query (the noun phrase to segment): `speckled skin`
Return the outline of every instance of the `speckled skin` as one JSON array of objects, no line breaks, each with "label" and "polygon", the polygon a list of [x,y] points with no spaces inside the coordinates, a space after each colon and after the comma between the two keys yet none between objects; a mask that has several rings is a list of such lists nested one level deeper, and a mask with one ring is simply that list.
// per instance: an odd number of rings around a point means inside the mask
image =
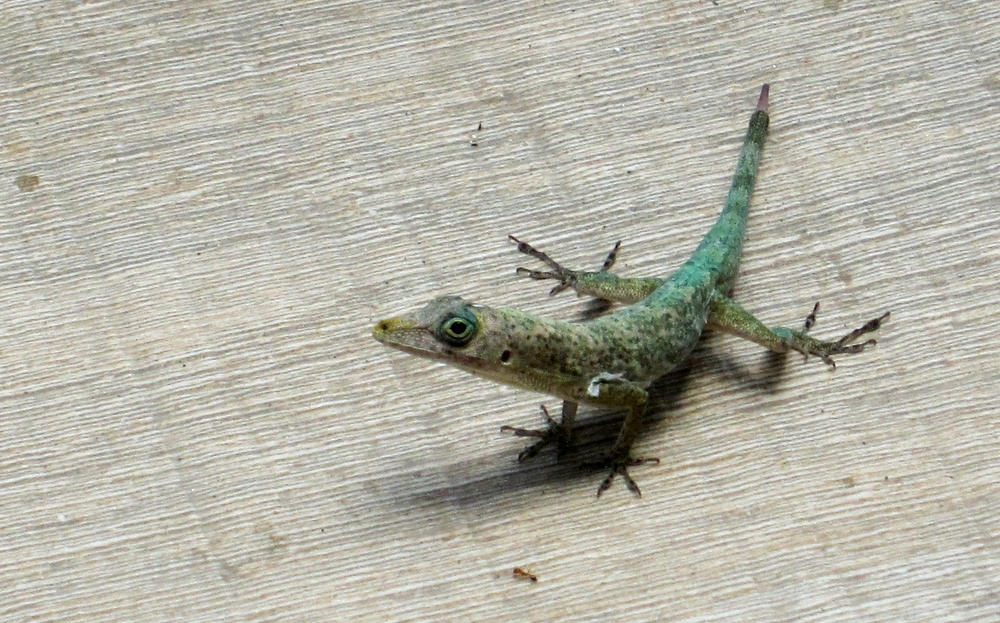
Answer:
[{"label": "speckled skin", "polygon": [[615,475],[621,475],[631,491],[640,494],[626,467],[644,462],[630,457],[630,448],[639,431],[647,399],[646,386],[681,363],[693,349],[706,325],[744,337],[780,353],[790,349],[819,356],[832,364],[831,353],[856,352],[874,341],[853,345],[846,344],[866,332],[876,330],[887,314],[836,342],[815,341],[803,332],[779,327],[769,329],[727,297],[737,276],[751,195],[768,127],[768,85],[764,85],[750,122],[725,206],[717,221],[687,262],[668,279],[622,279],[606,271],[614,261],[614,250],[601,271],[585,272],[564,269],[544,254],[513,238],[521,251],[544,260],[555,272],[518,270],[534,278],[560,280],[555,292],[569,286],[581,293],[631,305],[617,312],[587,323],[572,323],[535,317],[520,311],[474,305],[454,296],[439,297],[412,315],[387,319],[377,323],[372,335],[380,342],[418,356],[440,361],[487,379],[556,396],[564,400],[562,424],[551,423],[547,431],[504,428],[516,434],[541,438],[520,457],[533,456],[541,446],[556,440],[563,449],[569,442],[577,404],[581,403],[628,411],[622,430],[606,462],[612,471],[598,489],[598,495],[609,487]]}]

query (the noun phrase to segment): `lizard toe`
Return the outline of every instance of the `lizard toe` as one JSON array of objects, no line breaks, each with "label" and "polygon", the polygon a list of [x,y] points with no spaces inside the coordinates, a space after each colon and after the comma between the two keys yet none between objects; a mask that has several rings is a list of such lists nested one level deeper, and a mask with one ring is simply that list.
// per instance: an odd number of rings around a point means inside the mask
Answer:
[{"label": "lizard toe", "polygon": [[597,497],[601,496],[611,485],[616,476],[621,476],[628,490],[640,498],[641,492],[637,484],[628,472],[628,467],[650,464],[659,464],[659,459],[651,457],[643,458],[633,458],[626,455],[621,457],[611,456],[602,461],[582,464],[582,467],[610,468],[610,472],[598,487]]}]

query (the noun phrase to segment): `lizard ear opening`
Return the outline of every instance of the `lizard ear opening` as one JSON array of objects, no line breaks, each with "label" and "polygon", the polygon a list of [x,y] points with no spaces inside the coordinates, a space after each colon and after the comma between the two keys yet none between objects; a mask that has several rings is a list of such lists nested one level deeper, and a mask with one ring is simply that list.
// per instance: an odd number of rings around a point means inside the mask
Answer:
[{"label": "lizard ear opening", "polygon": [[460,347],[468,344],[478,331],[478,323],[474,317],[462,315],[455,315],[445,318],[441,323],[438,332],[438,337],[444,342],[452,346]]}]

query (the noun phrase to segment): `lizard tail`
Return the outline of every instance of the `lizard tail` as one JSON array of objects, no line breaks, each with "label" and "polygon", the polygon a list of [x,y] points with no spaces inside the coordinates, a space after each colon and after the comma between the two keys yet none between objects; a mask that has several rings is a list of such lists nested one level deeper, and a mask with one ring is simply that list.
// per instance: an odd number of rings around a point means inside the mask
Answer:
[{"label": "lizard tail", "polygon": [[757,103],[756,110],[761,111],[767,112],[769,103],[769,84],[765,83],[762,87]]},{"label": "lizard tail", "polygon": [[720,291],[728,291],[735,281],[738,269],[751,197],[768,128],[769,84],[763,84],[755,110],[751,117],[725,205],[716,223],[702,241],[688,263],[695,270],[708,270],[715,274]]}]

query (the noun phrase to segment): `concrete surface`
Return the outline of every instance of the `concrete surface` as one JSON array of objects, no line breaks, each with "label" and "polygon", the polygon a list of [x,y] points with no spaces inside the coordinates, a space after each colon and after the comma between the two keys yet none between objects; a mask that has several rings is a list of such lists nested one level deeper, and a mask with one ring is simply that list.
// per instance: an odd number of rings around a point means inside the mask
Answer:
[{"label": "concrete surface", "polygon": [[[1000,621],[1000,437],[998,433],[1000,196],[1000,4],[936,1],[429,2],[5,2],[0,11],[0,306],[0,621]],[[769,323],[798,323],[817,299],[824,303],[815,333],[834,337],[889,308],[894,314],[871,353],[840,357],[836,372],[793,355],[780,365],[752,344],[710,335],[683,370],[660,383],[637,453],[661,457],[662,464],[633,470],[645,496],[634,500],[619,483],[598,501],[593,495],[603,474],[578,470],[576,463],[605,449],[619,416],[583,409],[585,442],[575,460],[515,463],[522,442],[499,434],[500,425],[532,426],[544,397],[491,384],[384,348],[369,338],[373,323],[446,293],[568,319],[580,318],[587,303],[513,275],[524,261],[505,238],[515,233],[572,266],[597,266],[614,240],[624,240],[618,270],[625,275],[666,275],[691,252],[721,206],[757,90],[772,83],[772,128],[753,209],[737,299]],[[515,566],[536,574],[538,583],[512,577]]]}]

